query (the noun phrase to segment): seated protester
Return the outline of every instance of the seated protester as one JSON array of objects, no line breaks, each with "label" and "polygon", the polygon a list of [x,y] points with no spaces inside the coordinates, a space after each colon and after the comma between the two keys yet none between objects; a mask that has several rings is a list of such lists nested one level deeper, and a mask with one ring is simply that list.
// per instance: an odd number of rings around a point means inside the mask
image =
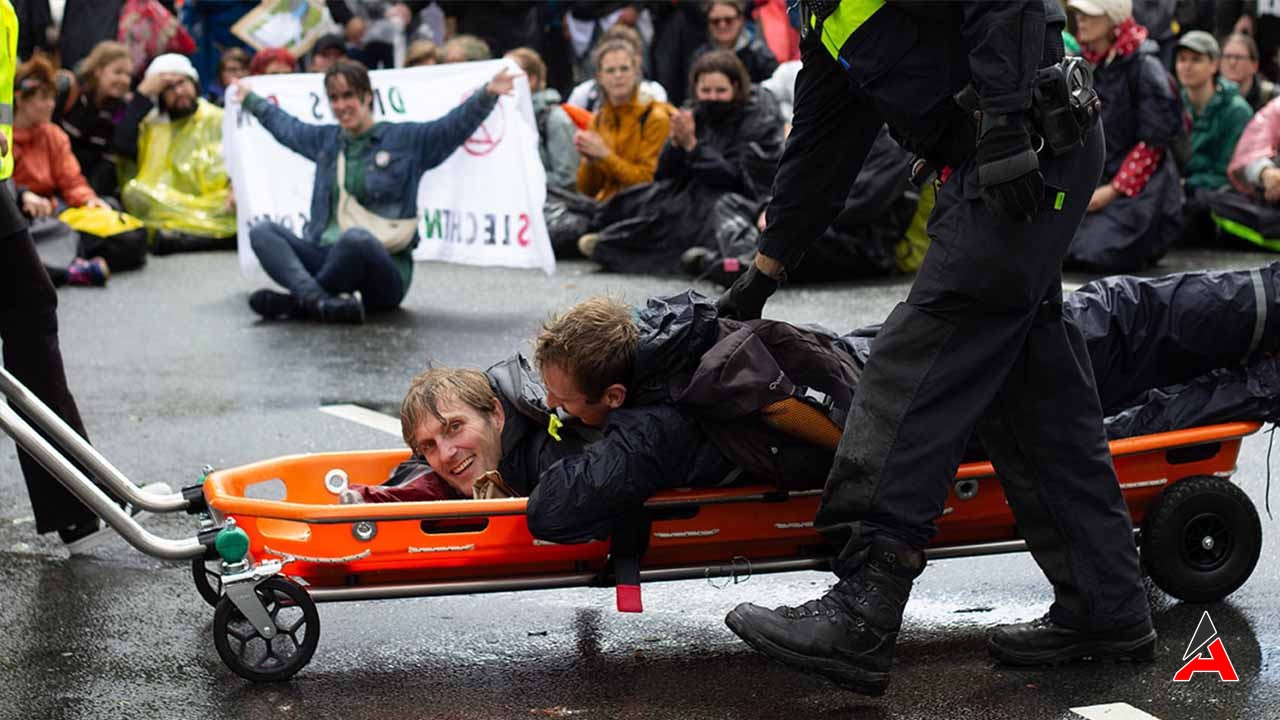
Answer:
[{"label": "seated protester", "polygon": [[[528,499],[528,523],[534,536],[554,542],[579,542],[606,537],[656,490],[715,481],[704,471],[693,484],[684,476],[685,468],[708,467],[716,449],[753,481],[779,484],[784,490],[822,487],[841,433],[839,423],[824,421],[825,431],[811,432],[786,420],[786,412],[830,413],[827,408],[846,409],[873,345],[875,327],[837,338],[817,330],[764,319],[744,322],[718,319],[713,302],[691,291],[681,296],[650,300],[645,308],[633,308],[606,298],[591,298],[545,324],[535,344],[535,357],[547,391],[546,402],[604,430],[605,440],[542,471]],[[1280,262],[1256,271],[1186,273],[1151,279],[1121,276],[1099,280],[1065,296],[1062,312],[1083,331],[1111,440],[1231,420],[1275,421],[1280,415],[1280,316]],[[607,446],[617,415],[646,408],[674,409],[680,433],[653,426]],[[1266,316],[1262,333],[1255,332],[1259,317]]]},{"label": "seated protester", "polygon": [[577,187],[580,192],[599,201],[607,199],[624,188],[652,181],[660,152],[669,133],[671,112],[670,106],[649,96],[640,89],[641,58],[633,45],[621,40],[608,40],[596,46],[592,54],[597,80],[604,92],[605,102],[593,117],[590,127],[575,134],[574,145],[582,157],[577,173]]},{"label": "seated protester", "polygon": [[392,68],[398,65],[395,48],[402,47],[406,37],[406,29],[412,19],[412,11],[402,2],[390,2],[386,0],[330,0],[326,3],[334,21],[343,27],[347,46],[347,57],[372,69]]},{"label": "seated protester", "polygon": [[778,67],[778,62],[768,45],[762,40],[753,36],[746,28],[746,3],[742,0],[711,0],[707,5],[707,43],[696,50],[692,57],[694,61],[703,54],[716,50],[726,50],[734,52],[746,68],[752,83],[761,83],[768,79]]},{"label": "seated protester", "polygon": [[1100,272],[1127,272],[1141,269],[1161,258],[1182,229],[1182,192],[1172,148],[1183,132],[1183,113],[1171,77],[1155,56],[1156,46],[1146,38],[1146,30],[1129,17],[1130,3],[1125,0],[1072,0],[1067,7],[1074,12],[1083,56],[1095,66],[1095,89],[1102,102],[1101,120],[1107,137],[1102,184],[1093,193],[1087,212],[1065,257],[1065,266]]},{"label": "seated protester", "polygon": [[347,58],[347,53],[345,40],[342,35],[334,33],[324,35],[317,39],[307,57],[306,71],[312,73],[324,73],[338,60]]},{"label": "seated protester", "polygon": [[540,55],[531,48],[521,47],[509,51],[505,57],[513,59],[523,70],[528,80],[536,125],[539,135],[539,156],[546,173],[547,187],[576,192],[576,173],[580,158],[573,141],[577,126],[560,105],[561,99],[558,91],[545,85],[546,67]]},{"label": "seated protester", "polygon": [[[567,103],[595,113],[604,102],[604,97],[599,83],[595,77],[591,77],[576,85],[570,93]],[[643,38],[635,28],[628,24],[616,23],[600,34],[597,44],[616,39],[628,42],[642,59],[646,56],[646,48]],[[668,94],[664,86],[656,81],[643,77],[643,71],[639,91],[658,101],[669,102]]]},{"label": "seated protester", "polygon": [[1190,111],[1193,119],[1190,154],[1183,169],[1184,178],[1183,185],[1186,198],[1185,211],[1184,241],[1202,243],[1213,237],[1213,226],[1204,194],[1228,184],[1227,167],[1239,137],[1254,112],[1239,94],[1234,83],[1226,78],[1215,78],[1219,63],[1219,47],[1213,36],[1203,31],[1191,31],[1179,38],[1176,59],[1176,72],[1180,84],[1183,105]]},{"label": "seated protester", "polygon": [[[407,227],[409,235],[390,236],[386,221],[411,218],[417,215],[418,184],[424,172],[444,162],[481,124],[494,109],[498,96],[512,89],[512,77],[505,69],[448,114],[434,121],[397,123],[375,122],[372,109],[373,95],[368,72],[358,61],[341,60],[327,70],[324,83],[337,124],[316,125],[300,121],[239,84],[243,105],[279,143],[316,163],[309,218],[300,238],[281,224],[265,220],[249,228],[251,246],[266,273],[289,292],[261,289],[250,296],[249,306],[265,319],[307,317],[330,322],[363,323],[365,312],[397,308],[408,291],[413,271],[412,250],[417,240],[416,225]],[[359,292],[359,298],[345,294]]]},{"label": "seated protester", "polygon": [[[901,147],[884,126],[878,134],[838,216],[795,266],[787,271],[788,284],[833,281],[916,272],[931,244],[925,228],[936,198],[933,183],[926,182],[917,190],[910,181],[912,154]],[[681,259],[686,273],[728,286],[753,263],[760,236],[767,222],[763,210],[754,221],[738,207],[727,207],[737,196],[720,199],[711,210],[716,222],[713,246],[691,248]]]},{"label": "seated protester", "polygon": [[1222,46],[1220,71],[1223,77],[1236,83],[1241,94],[1255,112],[1259,110],[1271,100],[1280,95],[1280,87],[1259,73],[1259,61],[1257,45],[1251,36],[1240,33],[1233,33],[1227,37]]},{"label": "seated protester", "polygon": [[771,93],[778,102],[785,123],[784,128],[785,132],[789,135],[793,114],[795,81],[802,64],[798,59],[782,63],[769,78],[759,85]]},{"label": "seated protester", "polygon": [[547,430],[552,414],[543,403],[544,392],[523,358],[516,356],[482,371],[469,369],[434,368],[415,376],[401,406],[400,416],[404,441],[414,452],[412,457],[396,469],[384,485],[351,485],[342,502],[402,502],[464,499],[475,497],[475,483],[495,471],[513,495],[526,496],[541,473],[560,458],[581,452],[584,442],[574,427],[559,427],[554,435]]},{"label": "seated protester", "polygon": [[284,48],[266,48],[255,53],[249,67],[249,76],[280,74],[290,74],[298,72],[297,67],[297,61],[293,54]]},{"label": "seated protester", "polygon": [[1225,234],[1245,240],[1274,251],[1280,251],[1280,165],[1276,162],[1280,155],[1280,97],[1267,104],[1253,116],[1240,136],[1228,167],[1228,173],[1233,189],[1214,192],[1207,195],[1206,200],[1214,220]]},{"label": "seated protester", "polygon": [[423,39],[419,39],[412,42],[406,50],[404,68],[410,68],[438,64],[440,60],[440,48],[434,41]]},{"label": "seated protester", "polygon": [[124,117],[125,105],[129,98],[134,69],[128,48],[119,42],[105,41],[96,45],[77,68],[78,90],[67,89],[68,94],[57,97],[54,120],[69,136],[72,150],[90,186],[99,197],[119,197],[117,158],[132,158],[136,153],[136,134],[116,132]]},{"label": "seated protester", "polygon": [[216,82],[205,95],[205,99],[220,107],[224,106],[224,96],[227,89],[233,84],[249,74],[250,62],[249,54],[242,48],[232,47],[224,50],[218,61],[216,73]]},{"label": "seated protester", "polygon": [[[57,218],[57,214],[67,207],[109,207],[89,187],[70,148],[70,142],[65,132],[51,122],[56,92],[54,67],[41,55],[37,55],[18,68],[14,82],[13,152],[15,161],[12,178],[19,207],[30,222],[31,235],[55,285],[103,285],[110,274],[109,263],[99,256],[86,261],[81,255],[78,233]],[[135,257],[132,267],[140,264],[140,259]],[[128,260],[121,260],[121,266],[129,265]]]},{"label": "seated protester", "polygon": [[487,43],[476,35],[462,34],[453,37],[446,42],[441,50],[442,62],[447,63],[468,62],[492,59],[492,53]]},{"label": "seated protester", "polygon": [[748,221],[756,216],[756,205],[770,192],[783,144],[781,115],[771,95],[752,86],[741,61],[730,51],[714,51],[697,58],[691,70],[690,86],[694,94],[693,109],[681,109],[670,119],[670,136],[662,151],[653,183],[626,189],[603,203],[592,222],[601,230],[581,237],[578,250],[611,271],[674,274],[682,271],[682,255],[692,247],[714,246],[716,229],[724,220],[707,210],[728,195],[740,196],[736,206],[745,207]]},{"label": "seated protester", "polygon": [[186,56],[165,53],[152,60],[134,97],[130,101],[117,132],[123,137],[132,133],[138,172],[123,187],[121,197],[126,211],[141,220],[153,234],[153,254],[214,249],[234,249],[237,222],[222,152],[222,109],[199,97],[197,71]]}]

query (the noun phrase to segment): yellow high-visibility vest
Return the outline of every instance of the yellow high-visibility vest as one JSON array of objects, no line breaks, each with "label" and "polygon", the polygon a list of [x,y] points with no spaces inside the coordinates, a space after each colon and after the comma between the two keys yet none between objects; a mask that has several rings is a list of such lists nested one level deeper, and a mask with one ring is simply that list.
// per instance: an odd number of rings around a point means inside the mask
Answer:
[{"label": "yellow high-visibility vest", "polygon": [[0,0],[0,131],[4,136],[7,150],[0,162],[0,182],[11,177],[14,166],[13,133],[13,88],[17,65],[17,50],[19,26],[16,14],[9,0]]}]

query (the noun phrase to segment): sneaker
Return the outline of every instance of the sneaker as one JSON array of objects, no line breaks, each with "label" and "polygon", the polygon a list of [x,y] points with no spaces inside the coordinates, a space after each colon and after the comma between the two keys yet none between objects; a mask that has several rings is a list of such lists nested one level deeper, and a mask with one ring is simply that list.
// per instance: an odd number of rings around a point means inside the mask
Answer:
[{"label": "sneaker", "polygon": [[105,285],[110,275],[110,270],[106,261],[100,257],[95,257],[90,259],[76,258],[67,269],[68,273],[68,284],[78,286],[91,286],[100,287]]},{"label": "sneaker", "polygon": [[58,530],[58,535],[67,548],[69,553],[74,556],[82,554],[106,540],[112,533],[110,526],[101,524],[97,517]]},{"label": "sneaker", "polygon": [[732,631],[757,650],[792,667],[821,674],[842,687],[862,694],[879,695],[887,689],[894,650],[903,612],[914,579],[924,568],[923,552],[886,538],[877,538],[869,549],[867,562],[856,573],[843,579],[823,596],[797,607],[781,607],[771,610],[744,602],[727,615],[726,623]]},{"label": "sneaker", "polygon": [[288,317],[296,317],[302,314],[302,307],[292,294],[279,292],[268,289],[261,289],[251,294],[248,302],[252,310],[266,320]]},{"label": "sneaker", "polygon": [[1085,659],[1120,661],[1148,661],[1153,659],[1157,636],[1149,618],[1124,628],[1102,631],[1079,631],[1057,624],[1047,615],[1027,623],[1007,625],[996,628],[989,639],[988,648],[992,657],[1003,664],[1014,666],[1032,666],[1053,665]]},{"label": "sneaker", "polygon": [[340,296],[323,299],[316,304],[317,315],[322,322],[332,323],[362,324],[365,320],[365,311],[362,301],[358,298],[347,296]]},{"label": "sneaker", "polygon": [[578,238],[577,245],[579,251],[585,258],[591,258],[600,240],[600,233],[587,233]]}]

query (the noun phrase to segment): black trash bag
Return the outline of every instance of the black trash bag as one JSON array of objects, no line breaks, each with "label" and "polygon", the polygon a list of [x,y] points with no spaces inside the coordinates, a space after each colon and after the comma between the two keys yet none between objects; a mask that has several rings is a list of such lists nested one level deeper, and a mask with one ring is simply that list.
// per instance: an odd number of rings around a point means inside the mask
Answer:
[{"label": "black trash bag", "polygon": [[546,199],[544,203],[544,218],[555,255],[559,259],[581,257],[577,247],[578,238],[590,231],[591,220],[597,210],[598,203],[592,199],[578,193],[548,186]]}]

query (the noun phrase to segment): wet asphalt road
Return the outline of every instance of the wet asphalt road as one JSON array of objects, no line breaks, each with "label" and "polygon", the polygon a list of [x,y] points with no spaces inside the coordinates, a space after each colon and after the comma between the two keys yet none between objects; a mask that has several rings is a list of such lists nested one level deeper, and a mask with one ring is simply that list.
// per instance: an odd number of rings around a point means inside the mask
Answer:
[{"label": "wet asphalt road", "polygon": [[[36,537],[11,441],[0,444],[0,718],[540,718],[1076,718],[1070,708],[1124,702],[1158,718],[1280,718],[1280,573],[1273,539],[1279,527],[1263,513],[1267,438],[1246,439],[1236,477],[1262,511],[1264,550],[1252,579],[1226,602],[1207,606],[1181,604],[1152,589],[1161,652],[1155,662],[1139,666],[1086,664],[1046,670],[1015,671],[995,667],[984,652],[987,629],[993,624],[1037,617],[1050,603],[1049,589],[1028,555],[935,562],[917,582],[907,614],[892,685],[884,698],[863,698],[766,662],[725,629],[722,615],[740,601],[798,604],[823,592],[831,577],[818,572],[761,577],[719,589],[701,581],[646,585],[644,615],[615,613],[612,589],[583,589],[320,605],[321,641],[312,663],[289,683],[261,686],[242,681],[223,666],[211,643],[212,610],[195,595],[187,566],[150,559],[116,538],[84,558],[69,559],[55,536]],[[255,284],[241,279],[229,253],[154,258],[144,271],[116,276],[106,290],[70,289],[60,292],[63,347],[71,382],[95,445],[135,482],[190,483],[204,462],[225,467],[296,452],[395,447],[396,438],[316,411],[322,403],[351,402],[382,408],[397,406],[408,379],[428,362],[485,366],[522,347],[548,311],[604,291],[633,300],[686,287],[686,282],[599,274],[584,263],[565,263],[550,279],[536,272],[421,265],[404,309],[360,328],[258,323],[244,302]],[[787,290],[768,305],[769,316],[845,329],[880,320],[906,292],[906,281]],[[1171,682],[1203,611],[1209,610],[1241,679],[1230,685],[1201,674],[1185,685]],[[1160,270],[1251,267],[1276,256],[1182,251],[1171,256]],[[195,534],[187,515],[147,518],[146,527],[169,538]]]}]

